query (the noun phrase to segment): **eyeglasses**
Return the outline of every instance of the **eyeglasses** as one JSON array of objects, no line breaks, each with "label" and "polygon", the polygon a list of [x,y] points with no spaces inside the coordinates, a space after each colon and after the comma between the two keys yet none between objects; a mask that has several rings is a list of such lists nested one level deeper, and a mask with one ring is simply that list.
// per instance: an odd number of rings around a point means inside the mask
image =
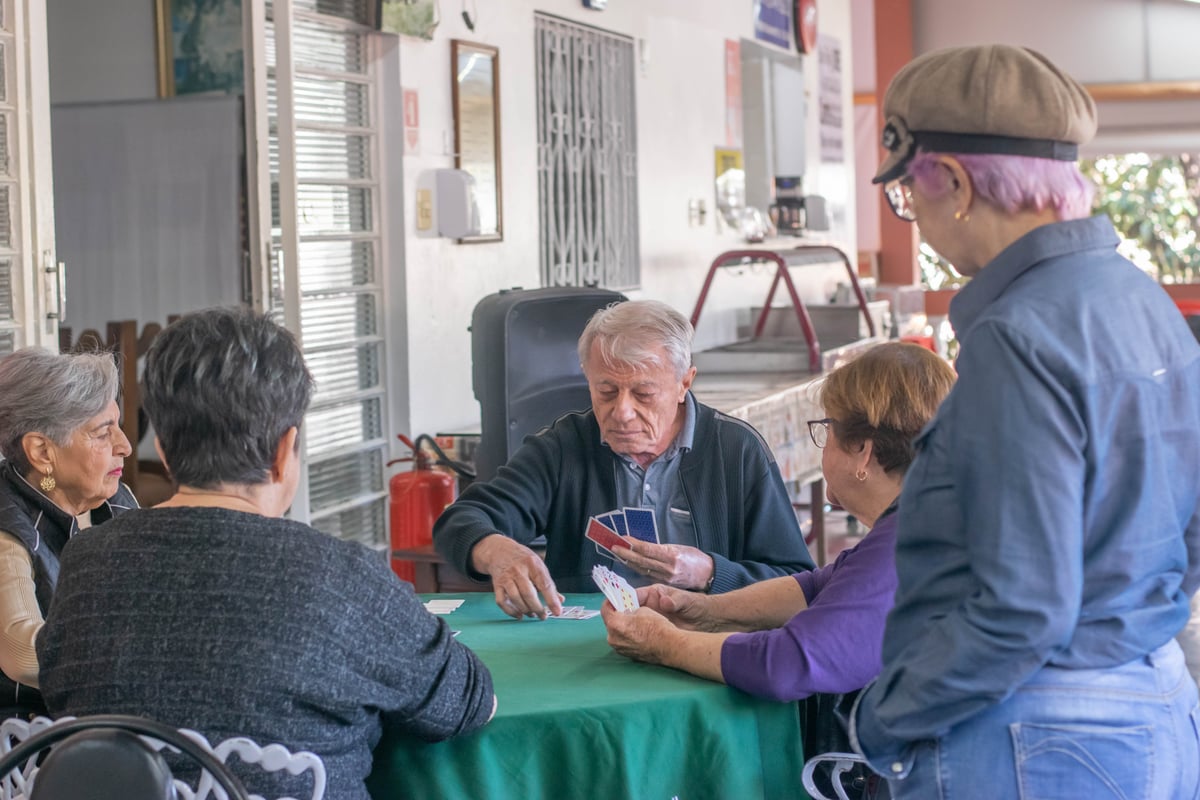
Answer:
[{"label": "eyeglasses", "polygon": [[826,418],[819,420],[808,420],[807,424],[811,438],[815,446],[823,449],[827,442],[831,423],[836,422],[831,418]]},{"label": "eyeglasses", "polygon": [[884,188],[885,195],[893,212],[901,219],[908,222],[914,222],[916,217],[912,201],[912,176],[907,176],[887,183]]}]

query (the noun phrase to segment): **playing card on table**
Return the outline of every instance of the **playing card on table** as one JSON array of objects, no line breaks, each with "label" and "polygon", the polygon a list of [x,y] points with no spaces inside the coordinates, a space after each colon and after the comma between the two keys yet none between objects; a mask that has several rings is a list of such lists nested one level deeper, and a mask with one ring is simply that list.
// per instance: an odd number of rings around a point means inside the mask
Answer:
[{"label": "playing card on table", "polygon": [[445,615],[451,613],[464,603],[464,599],[440,598],[434,598],[425,602],[425,608],[431,613],[437,615]]},{"label": "playing card on table", "polygon": [[600,614],[599,610],[589,610],[582,606],[564,606],[560,615],[556,617],[552,615],[547,619],[561,619],[584,620],[592,618]]},{"label": "playing card on table", "polygon": [[636,592],[624,578],[602,565],[597,565],[593,568],[592,575],[594,581],[611,604],[619,611],[634,611],[639,607]]}]

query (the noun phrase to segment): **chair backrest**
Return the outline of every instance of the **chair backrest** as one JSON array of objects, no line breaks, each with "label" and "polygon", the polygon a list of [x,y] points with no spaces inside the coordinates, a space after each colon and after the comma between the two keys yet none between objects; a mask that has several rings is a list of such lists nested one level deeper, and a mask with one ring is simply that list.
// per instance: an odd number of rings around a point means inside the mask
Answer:
[{"label": "chair backrest", "polygon": [[[285,771],[293,776],[308,772],[312,773],[313,790],[310,800],[323,800],[326,784],[326,775],[324,765],[319,756],[308,751],[292,752],[280,744],[271,744],[261,748],[256,742],[244,737],[233,737],[218,743],[212,748],[215,755],[223,763],[228,764],[230,755],[235,755],[242,761],[248,764],[254,764],[269,772]],[[196,798],[201,800],[206,796],[201,794],[198,787]],[[196,732],[184,730],[184,734],[192,734]],[[280,800],[291,800],[289,797]],[[211,789],[211,781],[207,787]]]},{"label": "chair backrest", "polygon": [[[255,765],[267,772],[285,771],[292,775],[310,772],[313,790],[308,800],[323,800],[326,784],[325,767],[319,756],[307,751],[293,753],[281,745],[273,744],[262,747],[246,737],[232,737],[213,746],[202,734],[190,729],[176,729],[139,718],[111,715],[84,718],[62,717],[58,721],[39,716],[28,722],[13,718],[0,723],[0,800],[37,800],[36,791],[46,764],[38,764],[38,753],[55,742],[76,732],[68,726],[79,728],[110,725],[115,719],[134,732],[144,734],[139,739],[157,756],[159,751],[181,752],[203,768],[195,789],[177,778],[172,781],[178,800],[239,800],[265,800],[261,796],[247,794],[227,766],[230,755],[235,755],[247,764]],[[72,796],[50,792],[50,800],[62,800]],[[139,796],[125,791],[112,796],[123,798]],[[39,746],[37,737],[56,737]]]},{"label": "chair backrest", "polygon": [[48,753],[38,768],[38,777],[29,794],[29,800],[68,800],[75,798],[101,799],[176,800],[171,771],[162,755],[153,749],[137,734],[117,729],[92,729],[76,733],[61,741]]},{"label": "chair backrest", "polygon": [[[802,775],[802,780],[806,791],[813,800],[857,800],[864,796],[866,786],[856,787],[854,795],[849,794],[843,783],[843,775],[859,764],[865,764],[865,760],[855,753],[829,752],[812,757],[806,761]],[[817,784],[816,773],[819,767],[829,764],[829,781],[835,794],[834,798],[828,797]]]},{"label": "chair backrest", "polygon": [[487,296],[474,307],[471,320],[472,362],[472,385],[481,410],[481,440],[474,456],[478,480],[490,479],[517,449],[527,434],[535,433],[569,411],[586,411],[592,404],[577,352],[577,341],[594,312],[610,304],[627,299],[623,294],[607,290],[582,287],[553,287],[528,290],[514,289]]}]

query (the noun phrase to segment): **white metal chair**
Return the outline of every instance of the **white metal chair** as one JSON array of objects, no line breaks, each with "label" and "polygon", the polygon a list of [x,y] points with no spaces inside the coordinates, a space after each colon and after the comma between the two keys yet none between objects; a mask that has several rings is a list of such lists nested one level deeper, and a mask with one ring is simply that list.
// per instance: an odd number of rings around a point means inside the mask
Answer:
[{"label": "white metal chair", "polygon": [[[802,780],[806,791],[813,800],[858,800],[847,794],[842,781],[843,775],[859,764],[866,763],[863,758],[854,753],[834,752],[820,754],[807,760],[802,775]],[[830,773],[830,780],[835,793],[835,798],[831,798],[822,793],[815,782],[815,770],[827,761],[833,763]]]},{"label": "white metal chair", "polygon": [[[308,800],[323,800],[326,786],[325,767],[319,756],[307,751],[293,753],[278,743],[263,747],[246,737],[233,737],[212,746],[202,734],[190,729],[166,729],[164,738],[171,739],[169,731],[196,745],[202,754],[210,755],[215,763],[211,771],[200,757],[194,758],[204,767],[195,789],[177,778],[173,783],[179,800],[230,800],[230,790],[213,773],[227,764],[230,756],[235,755],[245,763],[256,765],[268,772],[285,771],[294,776],[311,771],[313,790]],[[0,760],[6,759],[9,753],[39,734],[75,722],[77,718],[66,716],[55,721],[41,716],[27,722],[16,718],[0,721]],[[37,752],[32,752],[21,766],[0,777],[0,800],[27,800],[34,787],[39,767]],[[185,742],[164,741],[152,735],[142,735],[143,741],[156,751],[167,750],[178,753]],[[259,795],[249,795],[250,800],[266,800]],[[280,798],[277,800],[296,800],[296,798]]]}]

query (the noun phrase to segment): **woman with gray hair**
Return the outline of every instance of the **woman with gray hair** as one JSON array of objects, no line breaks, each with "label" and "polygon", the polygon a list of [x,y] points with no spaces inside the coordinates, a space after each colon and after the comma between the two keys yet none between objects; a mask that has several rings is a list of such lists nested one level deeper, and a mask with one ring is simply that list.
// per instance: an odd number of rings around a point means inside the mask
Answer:
[{"label": "woman with gray hair", "polygon": [[49,608],[59,572],[59,556],[66,542],[79,532],[138,505],[130,490],[120,482],[124,458],[133,452],[119,424],[117,369],[110,353],[56,354],[40,348],[25,348],[0,361],[0,485],[0,673],[0,713],[4,716],[45,712],[38,686],[38,664],[33,644]]}]

